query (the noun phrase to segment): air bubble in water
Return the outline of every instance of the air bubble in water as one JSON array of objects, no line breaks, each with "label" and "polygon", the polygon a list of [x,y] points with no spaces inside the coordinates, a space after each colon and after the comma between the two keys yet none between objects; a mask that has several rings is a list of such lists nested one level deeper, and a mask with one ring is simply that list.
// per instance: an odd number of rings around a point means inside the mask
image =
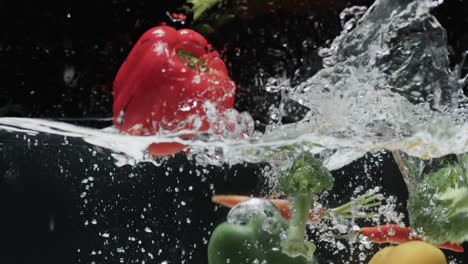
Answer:
[{"label": "air bubble in water", "polygon": [[251,198],[234,206],[229,212],[227,216],[227,221],[231,223],[238,224],[242,224],[249,221],[254,215],[262,214],[268,217],[276,217],[279,212],[276,208],[270,201],[263,199]]},{"label": "air bubble in water", "polygon": [[365,253],[361,252],[359,255],[359,259],[360,261],[364,261],[366,258],[367,257]]},{"label": "air bubble in water", "polygon": [[361,244],[365,246],[365,247],[369,249],[370,247],[371,249],[372,243],[369,237],[365,236],[363,236],[360,241]]}]

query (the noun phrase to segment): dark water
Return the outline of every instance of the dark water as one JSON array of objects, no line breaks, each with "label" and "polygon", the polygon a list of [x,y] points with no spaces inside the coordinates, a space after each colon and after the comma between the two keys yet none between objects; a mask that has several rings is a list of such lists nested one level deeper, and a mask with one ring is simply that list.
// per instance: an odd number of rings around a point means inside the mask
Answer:
[{"label": "dark water", "polygon": [[[0,181],[1,231],[4,243],[1,249],[4,263],[28,263],[32,261],[42,263],[118,263],[160,263],[166,260],[170,263],[206,263],[206,243],[213,228],[225,219],[228,210],[214,205],[211,201],[212,194],[235,194],[262,196],[267,194],[262,190],[267,186],[259,171],[264,165],[243,164],[231,167],[199,167],[182,155],[178,155],[159,168],[147,162],[134,166],[116,167],[106,150],[94,147],[79,140],[70,139],[64,147],[63,137],[41,136],[27,137],[23,144],[19,144],[15,136],[2,134],[5,144],[1,145],[0,167],[2,174]],[[378,185],[383,187],[385,194],[400,197],[399,210],[404,210],[407,193],[397,167],[392,163],[390,154],[382,154],[387,161],[375,167],[367,162],[371,155],[333,173],[337,181],[325,206],[333,207],[348,199],[357,186],[371,188]],[[333,256],[329,251],[331,247],[325,243],[318,245],[318,257],[324,261],[332,260],[339,261],[350,253],[344,250]],[[371,172],[364,174],[365,168]],[[34,146],[36,139],[39,146]],[[362,225],[371,224],[363,221]]]},{"label": "dark water", "polygon": [[[266,182],[260,175],[264,164],[243,164],[231,167],[200,167],[178,154],[161,168],[147,163],[134,166],[115,167],[106,150],[96,148],[81,141],[48,136],[26,137],[0,132],[0,263],[143,263],[206,263],[206,242],[213,227],[225,218],[227,210],[211,204],[212,193],[224,194],[231,193],[262,196]],[[57,118],[110,117],[112,113],[112,81],[119,67],[135,42],[144,31],[163,22],[179,27],[183,25],[170,22],[165,14],[166,10],[177,13],[183,1],[125,1],[115,0],[92,3],[65,1],[57,4],[28,1],[0,1],[0,116],[15,116]],[[260,130],[271,120],[266,114],[269,107],[279,103],[280,95],[259,89],[258,83],[265,82],[271,76],[282,74],[298,82],[314,74],[321,66],[316,50],[339,33],[341,27],[338,15],[342,9],[331,7],[301,15],[281,14],[271,15],[248,21],[235,21],[221,28],[210,38],[217,48],[227,47],[226,57],[232,64],[230,73],[238,85],[236,109],[249,111],[257,122],[256,128]],[[369,166],[366,157],[334,173],[337,181],[328,205],[333,206],[348,198],[355,187],[381,185],[386,194],[392,194],[404,201],[407,194],[397,168],[388,152],[379,166]],[[468,49],[468,1],[448,0],[433,12],[447,30],[453,63],[459,62],[461,52]],[[318,256],[322,263],[338,262],[346,252],[331,254],[325,245],[319,245]],[[282,121],[292,122],[307,110],[291,106],[291,114]],[[111,122],[95,121],[81,121],[74,123],[99,128],[109,126]],[[373,1],[349,1],[354,4],[369,4]],[[461,261],[463,256],[445,252]],[[398,208],[404,212],[405,205],[402,201]]]}]

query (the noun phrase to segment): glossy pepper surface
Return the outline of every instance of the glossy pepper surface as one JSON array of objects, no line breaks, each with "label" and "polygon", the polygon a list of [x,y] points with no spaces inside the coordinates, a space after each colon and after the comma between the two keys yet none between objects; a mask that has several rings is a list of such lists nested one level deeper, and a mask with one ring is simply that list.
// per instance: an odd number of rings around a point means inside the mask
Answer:
[{"label": "glossy pepper surface", "polygon": [[[206,131],[211,127],[206,116],[206,103],[209,102],[216,112],[221,113],[233,107],[235,88],[234,82],[229,78],[227,69],[218,52],[212,50],[211,45],[199,34],[194,31],[187,29],[176,30],[167,26],[157,26],[144,33],[135,45],[119,70],[114,81],[113,93],[114,99],[113,109],[114,125],[122,132],[134,135],[143,136],[155,135],[162,132],[177,132],[185,129],[201,131]],[[173,142],[166,143],[155,143],[149,146],[147,150],[152,154],[157,156],[173,154],[185,148],[184,144]],[[194,135],[189,134],[180,136],[184,138],[190,138]]]},{"label": "glossy pepper surface", "polygon": [[[286,255],[281,252],[281,233],[288,229],[288,222],[282,218],[278,209],[268,200],[253,198],[238,205],[231,209],[227,219],[238,218],[228,222],[224,222],[217,226],[210,239],[208,247],[208,264],[224,264],[228,263],[245,264],[259,263],[278,264],[313,264],[317,263],[315,258],[310,260],[303,257],[292,258]],[[232,217],[233,214],[242,215],[239,217]],[[263,209],[259,209],[263,205]]]}]

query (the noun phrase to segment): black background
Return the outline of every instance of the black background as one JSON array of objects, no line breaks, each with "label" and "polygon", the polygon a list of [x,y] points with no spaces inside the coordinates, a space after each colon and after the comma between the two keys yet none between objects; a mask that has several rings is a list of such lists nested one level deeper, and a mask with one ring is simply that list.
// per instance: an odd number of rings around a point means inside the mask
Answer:
[{"label": "black background", "polygon": [[[177,155],[162,167],[146,164],[116,168],[107,151],[71,138],[65,147],[63,138],[42,135],[35,137],[0,133],[0,263],[142,263],[160,263],[166,259],[170,263],[206,263],[206,245],[203,241],[209,239],[209,231],[226,216],[227,210],[213,205],[210,201],[212,193],[233,193],[262,196],[268,183],[259,173],[264,164],[244,164],[221,168],[196,166],[182,155]],[[106,0],[89,3],[85,1],[63,1],[59,4],[46,1],[20,1],[0,1],[0,116],[55,118],[99,118],[112,116],[112,81],[119,67],[135,42],[144,31],[163,22],[178,27],[183,25],[169,21],[165,11],[178,12],[184,1],[140,1]],[[342,8],[330,7],[302,16],[286,13],[280,13],[247,21],[235,21],[209,38],[216,48],[228,48],[225,57],[230,63],[231,75],[238,85],[236,109],[249,111],[257,121],[257,130],[270,121],[266,114],[269,105],[278,103],[279,95],[263,92],[254,82],[260,68],[266,70],[262,79],[283,71],[296,83],[320,70],[321,63],[315,51],[339,33],[341,26],[337,16]],[[401,202],[400,211],[405,209],[406,190],[390,154],[386,153],[379,164],[370,163],[370,155],[334,173],[337,183],[326,205],[333,206],[348,198],[355,187],[361,185],[369,188],[377,184],[383,186],[386,193],[396,195]],[[464,1],[447,1],[433,12],[447,30],[454,64],[460,61],[460,54],[468,48],[468,3]],[[331,254],[323,244],[317,253],[323,264],[333,260],[337,263],[345,253]],[[78,124],[98,128],[109,126],[111,122],[67,120]],[[305,39],[312,50],[299,48]],[[373,1],[352,1],[353,4],[368,4]],[[278,32],[280,41],[272,38],[272,32]],[[318,23],[320,28],[312,30],[313,23]],[[292,73],[300,68],[300,77]],[[290,117],[286,122],[291,122],[295,119]]]}]

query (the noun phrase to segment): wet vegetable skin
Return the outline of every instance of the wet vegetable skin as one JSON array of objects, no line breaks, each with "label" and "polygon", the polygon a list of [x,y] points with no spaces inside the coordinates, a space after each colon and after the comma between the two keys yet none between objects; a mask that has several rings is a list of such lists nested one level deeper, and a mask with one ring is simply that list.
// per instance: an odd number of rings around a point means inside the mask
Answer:
[{"label": "wet vegetable skin", "polygon": [[[355,231],[355,235],[361,234],[368,237],[374,243],[387,243],[400,244],[411,241],[422,241],[422,238],[412,235],[413,231],[411,228],[405,227],[401,227],[395,224],[387,224],[389,225],[384,225],[372,227],[362,227],[359,231]],[[241,202],[245,201],[252,198],[248,196],[236,195],[215,195],[212,199],[214,202],[230,208]],[[291,209],[291,203],[289,200],[281,199],[272,199],[268,199],[278,208],[283,218],[289,221],[292,215]],[[309,212],[308,223],[316,223],[328,215],[326,211],[316,200],[314,204],[315,207]],[[464,248],[459,244],[448,241],[442,244],[435,245],[436,247],[457,252],[464,252]]]},{"label": "wet vegetable skin", "polygon": [[282,252],[291,257],[303,256],[308,258],[312,257],[316,247],[312,241],[305,241],[306,228],[309,216],[309,211],[314,205],[314,195],[331,189],[333,185],[334,179],[330,172],[308,152],[304,152],[296,158],[289,170],[282,172],[278,179],[279,190],[294,199],[292,210],[293,211],[286,237],[282,246]]},{"label": "wet vegetable skin", "polygon": [[435,244],[440,244],[448,241],[460,243],[468,241],[468,216],[467,212],[468,208],[468,171],[465,164],[468,164],[468,153],[457,155],[457,160],[447,164],[443,167],[437,170],[424,175],[423,179],[416,187],[414,191],[410,193],[408,201],[408,209],[410,224],[413,228],[422,229],[424,233],[424,239]]},{"label": "wet vegetable skin", "polygon": [[447,262],[445,256],[441,250],[425,242],[419,241],[413,241],[404,243],[395,247],[387,247],[383,249],[376,253],[369,263],[370,264],[446,264]]},{"label": "wet vegetable skin", "polygon": [[[411,241],[422,241],[422,239],[416,236],[412,236],[412,229],[405,227],[401,227],[395,224],[388,224],[390,225],[385,225],[373,227],[361,227],[360,233],[370,238],[371,241],[375,243],[389,243],[400,244]],[[434,245],[434,246],[439,248],[451,250],[457,252],[464,252],[464,248],[459,244],[448,241],[442,244]]]},{"label": "wet vegetable skin", "polygon": [[[237,195],[215,195],[212,199],[213,202],[231,208],[237,204],[241,202],[245,201],[253,197],[248,196]],[[292,206],[290,201],[285,199],[277,199],[269,198],[268,200],[274,204],[279,210],[281,214],[285,219],[289,221],[292,217],[292,213],[290,209]],[[308,219],[308,223],[318,223],[326,214],[324,208],[316,201],[314,201],[314,208],[310,210]]]},{"label": "wet vegetable skin", "polygon": [[[139,136],[149,136],[158,134],[162,131],[179,132],[183,130],[207,131],[210,127],[207,117],[205,104],[209,102],[214,105],[215,112],[222,114],[226,109],[233,109],[235,85],[228,75],[227,69],[218,52],[213,50],[204,37],[194,31],[187,29],[178,30],[167,26],[157,26],[144,33],[135,45],[117,73],[113,86],[114,102],[113,107],[114,125],[122,132]],[[147,151],[156,156],[171,155],[184,149],[186,145],[176,142],[164,142],[150,145]],[[190,134],[179,135],[186,139],[194,136]],[[195,115],[200,118],[194,120]]]},{"label": "wet vegetable skin", "polygon": [[216,227],[210,239],[208,247],[208,264],[224,264],[228,263],[235,264],[248,264],[257,263],[280,264],[317,264],[315,257],[310,260],[303,257],[292,258],[281,252],[281,239],[280,234],[288,229],[288,222],[280,216],[279,211],[276,217],[268,217],[263,214],[258,214],[252,217],[245,222],[240,224],[225,222]]}]

